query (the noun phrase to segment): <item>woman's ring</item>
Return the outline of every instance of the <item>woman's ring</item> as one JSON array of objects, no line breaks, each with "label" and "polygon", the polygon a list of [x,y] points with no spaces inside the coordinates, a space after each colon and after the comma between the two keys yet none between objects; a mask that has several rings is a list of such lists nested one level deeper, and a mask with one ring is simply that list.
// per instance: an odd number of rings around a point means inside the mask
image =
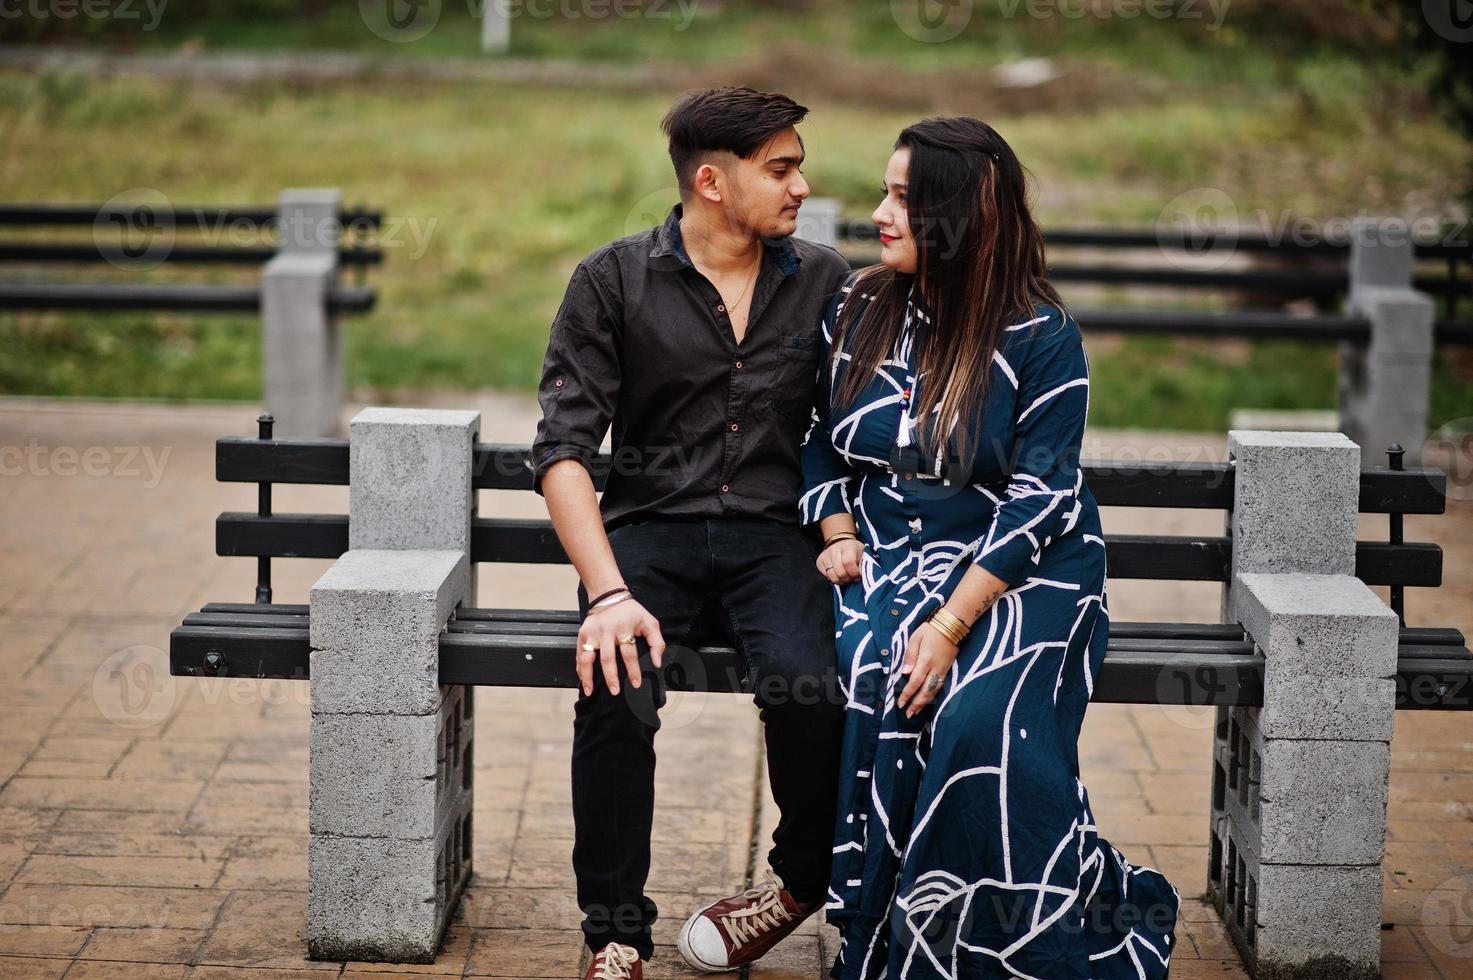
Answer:
[{"label": "woman's ring", "polygon": [[928,676],[926,683],[927,690],[933,690],[942,686],[943,682],[943,678],[939,675],[933,673]]},{"label": "woman's ring", "polygon": [[585,642],[581,644],[581,649],[585,652],[595,652],[597,648],[595,644],[591,642]]},{"label": "woman's ring", "polygon": [[625,644],[635,644],[635,638],[632,634],[628,636],[620,639],[619,643],[622,645]]}]

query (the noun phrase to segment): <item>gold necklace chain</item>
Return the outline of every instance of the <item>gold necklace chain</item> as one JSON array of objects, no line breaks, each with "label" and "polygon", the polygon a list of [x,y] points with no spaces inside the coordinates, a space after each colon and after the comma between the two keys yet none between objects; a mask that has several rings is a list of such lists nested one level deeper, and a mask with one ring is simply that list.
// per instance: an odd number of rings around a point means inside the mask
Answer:
[{"label": "gold necklace chain", "polygon": [[762,255],[760,250],[756,262],[756,269],[746,283],[735,301],[727,305],[728,309],[734,314],[737,308],[744,297],[755,281],[760,271]]}]

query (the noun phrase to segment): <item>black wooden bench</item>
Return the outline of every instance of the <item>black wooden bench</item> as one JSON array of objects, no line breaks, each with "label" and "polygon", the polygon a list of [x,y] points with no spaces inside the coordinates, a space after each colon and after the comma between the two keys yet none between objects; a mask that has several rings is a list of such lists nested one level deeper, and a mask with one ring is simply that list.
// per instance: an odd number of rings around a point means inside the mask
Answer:
[{"label": "black wooden bench", "polygon": [[[223,437],[217,441],[216,476],[219,481],[258,484],[258,511],[221,513],[216,523],[216,552],[258,559],[256,602],[212,602],[190,615],[170,635],[170,670],[172,675],[308,679],[310,651],[307,605],[271,602],[271,561],[275,558],[337,558],[349,548],[347,515],[273,513],[272,484],[348,485],[349,444],[343,439],[273,440],[270,416],[261,416],[259,437]],[[1364,469],[1360,478],[1360,513],[1389,515],[1389,541],[1356,543],[1356,576],[1369,585],[1392,587],[1392,606],[1402,618],[1396,707],[1423,709],[1473,708],[1473,656],[1458,629],[1405,626],[1403,589],[1441,585],[1443,553],[1437,544],[1402,541],[1401,515],[1445,512],[1445,477],[1438,469],[1400,469],[1395,455],[1392,467]],[[1250,706],[1263,704],[1263,657],[1238,625],[1180,622],[1112,622],[1107,656],[1091,698],[1096,702]],[[440,636],[440,684],[573,688],[577,611],[461,607]],[[1085,464],[1086,477],[1100,506],[1230,510],[1234,499],[1234,469],[1230,463]],[[1111,579],[1223,582],[1230,580],[1231,542],[1225,536],[1105,535]],[[473,562],[565,563],[567,559],[548,520],[476,517],[472,529]],[[735,650],[716,641],[667,656],[666,677],[671,689],[739,693],[745,673]],[[529,447],[479,443],[474,452],[475,489],[532,489]],[[608,463],[605,456],[596,467],[596,484],[601,487]]]},{"label": "black wooden bench", "polygon": [[[0,266],[9,270],[0,283],[0,311],[35,311],[255,313],[261,310],[262,294],[259,285],[160,282],[74,281],[70,271],[59,281],[53,267],[112,265],[118,269],[151,271],[160,266],[260,267],[279,253],[274,245],[219,244],[209,238],[246,231],[265,242],[279,218],[275,206],[164,206],[113,202],[105,204],[0,204],[0,229],[27,229],[26,235],[0,242]],[[366,241],[382,225],[383,213],[360,205],[337,214],[345,235],[336,251],[339,265],[356,271],[357,285],[335,285],[325,300],[335,314],[362,314],[372,311],[378,298],[375,290],[364,285],[366,269],[383,263],[383,249]],[[60,230],[65,238],[36,238],[33,229]],[[128,234],[138,236],[143,244],[127,242]]]}]

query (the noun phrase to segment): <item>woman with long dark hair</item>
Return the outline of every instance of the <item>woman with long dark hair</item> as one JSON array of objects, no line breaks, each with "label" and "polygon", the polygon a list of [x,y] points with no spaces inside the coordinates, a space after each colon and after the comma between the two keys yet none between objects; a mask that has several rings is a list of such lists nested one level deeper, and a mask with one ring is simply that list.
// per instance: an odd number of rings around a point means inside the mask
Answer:
[{"label": "woman with long dark hair", "polygon": [[1179,903],[1178,891],[1158,870],[1133,864],[1098,834],[1079,772],[1077,741],[1109,633],[1105,552],[1097,506],[1078,463],[1088,404],[1088,369],[1080,331],[1047,279],[1043,238],[1029,211],[1023,168],[1006,142],[988,124],[965,117],[924,120],[900,132],[873,217],[882,236],[882,263],[853,275],[827,311],[823,326],[829,349],[804,450],[803,523],[819,522],[826,542],[817,567],[835,586],[838,657],[848,702],[828,916],[844,937],[831,976],[838,978],[1134,978],[1158,980],[1167,973]]}]

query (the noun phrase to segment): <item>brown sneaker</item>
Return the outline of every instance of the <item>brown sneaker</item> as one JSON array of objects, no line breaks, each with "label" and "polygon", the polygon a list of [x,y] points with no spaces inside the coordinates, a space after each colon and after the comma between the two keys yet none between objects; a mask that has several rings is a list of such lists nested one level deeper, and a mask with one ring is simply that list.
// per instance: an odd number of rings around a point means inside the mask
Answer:
[{"label": "brown sneaker", "polygon": [[639,953],[631,947],[612,942],[595,953],[586,972],[584,980],[642,980],[642,963]]},{"label": "brown sneaker", "polygon": [[688,965],[694,969],[706,972],[720,972],[732,970],[755,961],[796,929],[801,922],[819,908],[819,902],[803,904],[797,902],[770,871],[759,883],[739,894],[712,904],[694,913],[684,924],[678,938],[678,948]]}]

